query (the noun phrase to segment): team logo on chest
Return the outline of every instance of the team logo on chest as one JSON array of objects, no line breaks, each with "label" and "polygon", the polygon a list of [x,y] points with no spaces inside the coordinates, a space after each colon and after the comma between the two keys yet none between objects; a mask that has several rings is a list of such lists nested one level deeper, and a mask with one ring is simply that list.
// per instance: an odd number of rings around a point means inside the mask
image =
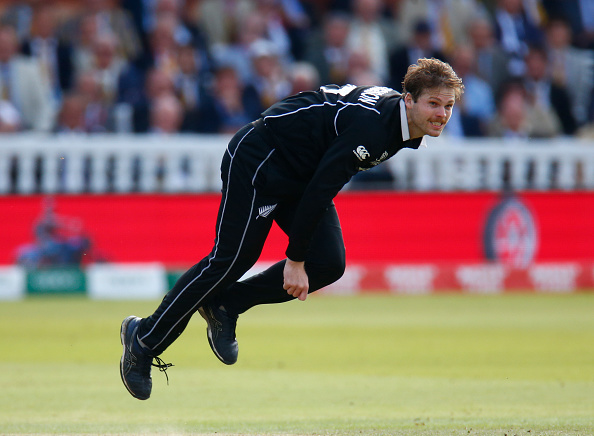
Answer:
[{"label": "team logo on chest", "polygon": [[357,157],[360,161],[362,161],[366,159],[366,158],[370,156],[370,154],[363,145],[359,145],[354,151],[353,149],[353,152]]}]

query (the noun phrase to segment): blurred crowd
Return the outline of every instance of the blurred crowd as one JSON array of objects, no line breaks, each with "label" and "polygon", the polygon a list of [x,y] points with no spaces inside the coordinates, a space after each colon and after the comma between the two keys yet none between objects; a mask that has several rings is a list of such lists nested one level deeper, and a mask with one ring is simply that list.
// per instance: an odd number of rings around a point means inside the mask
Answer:
[{"label": "blurred crowd", "polygon": [[27,0],[4,0],[0,4],[0,132],[34,131],[63,133],[150,132],[231,133],[258,116],[267,106],[288,95],[327,84],[384,85],[399,90],[408,66],[421,57],[434,57],[450,62],[465,83],[465,91],[445,134],[460,137],[494,137],[547,138],[565,135],[594,138],[594,0]]}]

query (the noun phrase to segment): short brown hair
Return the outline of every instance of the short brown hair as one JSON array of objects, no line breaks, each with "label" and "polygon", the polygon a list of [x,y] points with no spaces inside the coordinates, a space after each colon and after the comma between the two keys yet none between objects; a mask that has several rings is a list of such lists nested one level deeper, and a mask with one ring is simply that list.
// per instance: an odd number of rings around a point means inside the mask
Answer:
[{"label": "short brown hair", "polygon": [[444,86],[454,90],[456,100],[459,99],[464,90],[464,85],[451,66],[447,63],[434,58],[429,59],[422,58],[417,60],[417,64],[410,65],[402,83],[404,93],[410,93],[414,101],[418,99],[424,90]]}]

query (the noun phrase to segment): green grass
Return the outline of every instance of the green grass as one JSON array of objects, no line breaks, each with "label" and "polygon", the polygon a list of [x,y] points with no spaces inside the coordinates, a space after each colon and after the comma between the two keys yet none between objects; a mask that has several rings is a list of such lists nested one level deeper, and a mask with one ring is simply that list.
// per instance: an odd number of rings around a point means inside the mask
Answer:
[{"label": "green grass", "polygon": [[169,387],[163,375],[154,370],[152,398],[144,402],[132,398],[121,384],[118,367],[120,357],[119,324],[127,314],[149,315],[158,302],[94,302],[81,298],[32,298],[21,302],[0,302],[0,434],[216,434],[350,435],[594,435],[594,293],[573,295],[439,296],[407,297],[386,296],[350,297],[315,296],[305,301],[256,308],[239,318],[240,359],[236,365],[227,368],[213,356],[206,341],[203,320],[196,315],[183,336],[161,357],[175,364],[169,371]]}]

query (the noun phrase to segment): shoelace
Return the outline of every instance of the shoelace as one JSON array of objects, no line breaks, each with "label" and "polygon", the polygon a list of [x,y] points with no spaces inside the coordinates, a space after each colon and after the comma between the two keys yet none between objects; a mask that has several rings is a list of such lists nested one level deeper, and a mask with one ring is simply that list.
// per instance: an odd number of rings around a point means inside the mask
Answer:
[{"label": "shoelace", "polygon": [[156,356],[152,358],[157,362],[155,363],[151,363],[151,365],[159,369],[159,371],[163,372],[165,374],[167,382],[167,386],[169,383],[169,381],[167,373],[167,369],[170,367],[175,366],[171,363],[166,363],[160,358]]},{"label": "shoelace", "polygon": [[[217,324],[218,330],[223,334],[221,335],[229,340],[234,341],[236,338],[236,331],[235,333],[236,327],[237,317],[230,315],[224,311],[220,311],[221,315],[224,319],[223,321],[218,320],[215,318]],[[225,326],[228,328],[223,328]]]}]

